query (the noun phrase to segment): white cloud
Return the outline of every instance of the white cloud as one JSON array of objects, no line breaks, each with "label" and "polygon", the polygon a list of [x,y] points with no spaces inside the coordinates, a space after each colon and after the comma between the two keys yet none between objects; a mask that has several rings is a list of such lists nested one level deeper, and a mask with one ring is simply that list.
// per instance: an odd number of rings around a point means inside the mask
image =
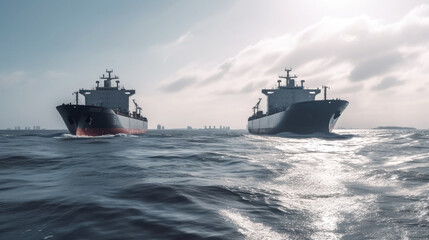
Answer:
[{"label": "white cloud", "polygon": [[[331,86],[330,97],[350,100],[349,108],[343,115],[341,122],[345,127],[373,127],[379,125],[411,125],[419,127],[429,127],[422,119],[413,119],[413,114],[425,111],[429,117],[429,110],[419,109],[422,105],[416,103],[429,94],[427,74],[429,70],[429,5],[424,5],[414,9],[399,21],[391,24],[386,24],[366,16],[345,19],[333,18],[324,18],[319,22],[295,34],[285,34],[274,38],[264,39],[243,49],[234,56],[216,64],[193,64],[180,70],[161,86],[173,86],[180,79],[193,79],[192,84],[182,87],[176,97],[198,98],[195,105],[217,99],[221,96],[229,101],[238,101],[233,104],[242,109],[247,109],[248,113],[238,112],[234,117],[245,119],[245,114],[250,114],[250,109],[256,97],[260,95],[260,88],[275,86],[278,74],[286,67],[292,66],[306,81],[306,86],[313,87],[327,85]],[[209,107],[221,112],[222,108],[215,104],[208,104]],[[429,100],[423,101],[429,105]]]},{"label": "white cloud", "polygon": [[27,73],[23,71],[16,71],[14,72],[8,73],[4,73],[0,74],[0,87],[8,87],[20,84],[29,80],[29,77]]},{"label": "white cloud", "polygon": [[182,44],[187,41],[192,37],[192,35],[190,31],[187,32],[179,37],[172,45],[176,46]]},{"label": "white cloud", "polygon": [[9,72],[0,73],[0,87],[22,87],[30,84],[34,84],[41,83],[46,80],[51,81],[62,81],[70,75],[62,72],[54,71],[48,70],[50,71],[45,71],[41,73],[28,72],[20,70],[19,71]]},{"label": "white cloud", "polygon": [[148,51],[152,53],[151,55],[159,57],[163,58],[163,62],[166,62],[172,55],[176,54],[179,49],[182,45],[187,44],[193,38],[193,34],[189,31],[186,32],[173,41],[162,44],[159,44],[154,46]]}]

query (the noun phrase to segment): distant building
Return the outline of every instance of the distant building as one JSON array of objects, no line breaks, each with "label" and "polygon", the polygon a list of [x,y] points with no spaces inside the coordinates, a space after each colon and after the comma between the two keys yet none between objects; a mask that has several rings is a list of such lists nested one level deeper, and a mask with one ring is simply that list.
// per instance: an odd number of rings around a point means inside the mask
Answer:
[{"label": "distant building", "polygon": [[157,130],[161,130],[161,125],[159,123],[157,126]]}]

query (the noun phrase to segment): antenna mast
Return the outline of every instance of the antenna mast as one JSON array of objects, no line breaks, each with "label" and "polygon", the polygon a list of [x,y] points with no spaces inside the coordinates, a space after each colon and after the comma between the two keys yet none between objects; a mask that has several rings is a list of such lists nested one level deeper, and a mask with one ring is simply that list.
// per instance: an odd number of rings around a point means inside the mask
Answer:
[{"label": "antenna mast", "polygon": [[[119,77],[115,75],[114,77],[111,76],[111,72],[112,74],[113,70],[107,70],[106,68],[106,73],[108,73],[108,76],[105,76],[103,73],[103,76],[99,76],[101,77],[99,78],[104,80],[104,87],[111,87],[111,80],[119,79]],[[117,83],[119,83],[118,80]]]},{"label": "antenna mast", "polygon": [[75,92],[73,92],[72,95],[76,95],[76,99],[75,102],[76,100],[76,105],[78,105],[78,96],[79,92],[77,91]]},{"label": "antenna mast", "polygon": [[327,89],[331,89],[327,86],[322,86],[322,87],[324,90],[324,100],[327,100]]},{"label": "antenna mast", "polygon": [[295,82],[294,78],[295,78],[299,77],[296,75],[290,76],[290,74],[289,74],[292,70],[292,68],[285,68],[285,70],[287,73],[287,75],[286,76],[282,75],[279,76],[279,78],[285,78],[286,80],[286,86],[289,87],[295,87]]}]

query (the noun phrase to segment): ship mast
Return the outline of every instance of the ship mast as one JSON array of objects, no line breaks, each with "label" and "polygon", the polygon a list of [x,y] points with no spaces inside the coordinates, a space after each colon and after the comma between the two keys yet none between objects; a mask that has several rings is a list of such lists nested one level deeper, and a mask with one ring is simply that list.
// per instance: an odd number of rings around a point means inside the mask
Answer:
[{"label": "ship mast", "polygon": [[75,91],[77,92],[73,92],[72,95],[76,95],[76,99],[75,102],[76,100],[76,105],[78,105],[78,96],[79,92]]},{"label": "ship mast", "polygon": [[327,86],[322,86],[322,87],[324,90],[324,100],[327,100],[327,89],[329,89],[329,87]]},{"label": "ship mast", "polygon": [[[299,77],[296,75],[290,76],[290,74],[289,74],[292,70],[292,68],[285,68],[285,70],[287,73],[287,75],[286,76],[282,75],[279,76],[279,78],[283,78],[286,79],[286,87],[295,87],[295,82],[294,78],[295,78]],[[279,85],[280,87],[280,84]]]},{"label": "ship mast", "polygon": [[[101,77],[99,78],[104,80],[104,87],[111,87],[111,80],[119,79],[119,77],[115,75],[114,77],[111,76],[111,72],[112,74],[113,70],[107,70],[106,68],[106,73],[108,73],[108,76],[105,76],[103,73],[103,76],[99,76]],[[119,81],[116,81],[116,82],[118,86]]]}]

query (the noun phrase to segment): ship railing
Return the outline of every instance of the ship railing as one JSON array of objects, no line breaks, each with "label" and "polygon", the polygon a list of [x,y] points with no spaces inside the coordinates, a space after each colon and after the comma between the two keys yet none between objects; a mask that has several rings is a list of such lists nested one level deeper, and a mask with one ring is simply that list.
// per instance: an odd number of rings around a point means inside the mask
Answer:
[{"label": "ship railing", "polygon": [[250,120],[252,120],[264,117],[268,115],[269,114],[261,114],[257,115],[255,114],[251,116],[247,119]]},{"label": "ship railing", "polygon": [[128,112],[122,112],[118,110],[114,110],[115,113],[122,116],[129,117],[136,119],[143,120],[143,121],[147,121],[147,118],[140,115],[133,115],[132,113]]},{"label": "ship railing", "polygon": [[114,110],[115,113],[122,116],[128,116],[130,115],[126,112],[123,112],[119,110]]},{"label": "ship railing", "polygon": [[279,112],[285,111],[287,109],[284,107],[282,108],[270,109],[270,111],[266,113],[262,114],[254,114],[248,118],[248,120],[252,120],[257,119],[270,115],[275,114]]}]

